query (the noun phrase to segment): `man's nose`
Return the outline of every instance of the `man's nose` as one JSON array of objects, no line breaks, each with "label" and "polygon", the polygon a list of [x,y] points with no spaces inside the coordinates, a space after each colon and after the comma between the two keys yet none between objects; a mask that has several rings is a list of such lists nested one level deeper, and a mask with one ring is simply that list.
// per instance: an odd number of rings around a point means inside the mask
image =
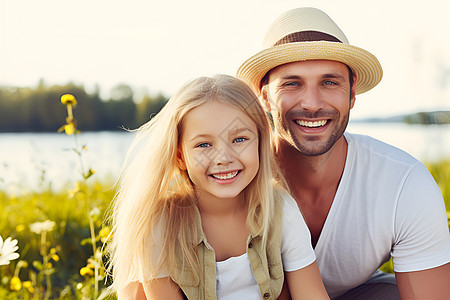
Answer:
[{"label": "man's nose", "polygon": [[304,93],[302,93],[300,101],[300,107],[305,110],[312,111],[316,111],[322,108],[324,103],[321,98],[319,88],[316,86],[309,86],[305,89]]}]

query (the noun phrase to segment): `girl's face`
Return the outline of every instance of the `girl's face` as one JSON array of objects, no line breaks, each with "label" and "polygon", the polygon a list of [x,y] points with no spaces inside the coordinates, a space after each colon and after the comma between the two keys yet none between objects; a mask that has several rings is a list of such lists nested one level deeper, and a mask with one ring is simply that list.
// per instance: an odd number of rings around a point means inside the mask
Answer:
[{"label": "girl's face", "polygon": [[258,133],[256,125],[247,115],[231,105],[218,101],[210,101],[191,110],[184,118],[178,160],[180,168],[186,170],[195,187],[196,193],[199,200],[224,199],[236,199],[241,192],[253,179],[257,173],[259,168]]}]

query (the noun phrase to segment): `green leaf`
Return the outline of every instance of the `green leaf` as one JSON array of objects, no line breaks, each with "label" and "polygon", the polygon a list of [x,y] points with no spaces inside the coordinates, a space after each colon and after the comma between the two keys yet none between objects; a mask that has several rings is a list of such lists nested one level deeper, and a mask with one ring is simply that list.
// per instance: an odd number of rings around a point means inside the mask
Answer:
[{"label": "green leaf", "polygon": [[92,238],[86,238],[82,240],[81,240],[80,244],[83,246],[85,245],[92,244],[91,239]]}]

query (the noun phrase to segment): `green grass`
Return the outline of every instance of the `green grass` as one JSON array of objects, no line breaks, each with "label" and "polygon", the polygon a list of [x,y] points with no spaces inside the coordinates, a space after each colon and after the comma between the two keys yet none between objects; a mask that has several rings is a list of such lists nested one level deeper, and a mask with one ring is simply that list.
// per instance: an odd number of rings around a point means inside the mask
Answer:
[{"label": "green grass", "polygon": [[450,159],[446,160],[442,160],[437,162],[425,163],[428,169],[433,176],[437,183],[443,195],[447,211],[450,211]]},{"label": "green grass", "polygon": [[[82,183],[77,183],[58,192],[47,189],[37,192],[27,192],[20,195],[9,194],[0,190],[0,233],[4,240],[9,236],[18,240],[20,258],[5,266],[0,266],[0,299],[42,299],[47,286],[51,286],[51,299],[75,299],[92,298],[94,282],[92,274],[81,275],[80,270],[87,265],[92,256],[92,246],[89,242],[91,235],[88,214],[92,217],[95,233],[97,247],[101,247],[102,243],[99,239],[99,233],[103,226],[105,213],[114,195],[114,191],[109,183],[90,183],[87,187]],[[426,164],[439,186],[443,194],[447,209],[450,209],[450,160],[445,160],[438,162]],[[42,235],[31,232],[29,224],[41,221],[50,220],[56,223],[54,230],[48,232],[45,238],[46,253],[42,253]],[[17,275],[22,283],[30,281],[34,289],[33,293],[23,286],[18,290],[11,290],[11,279],[15,274],[19,260],[22,267]],[[52,266],[43,270],[39,270],[39,265],[43,263],[45,256]],[[382,271],[393,272],[391,260],[382,266]],[[50,255],[50,248],[59,258],[56,262]],[[103,279],[99,283],[100,292],[106,288]],[[50,282],[46,282],[42,276],[49,273]],[[24,268],[23,262],[28,263]]]},{"label": "green grass", "polygon": [[[27,261],[27,267],[20,270],[19,276],[21,281],[32,281],[36,295],[39,288],[42,293],[49,284],[43,280],[39,281],[39,273],[51,273],[52,299],[58,299],[63,295],[67,295],[67,299],[81,299],[83,294],[90,294],[92,286],[92,276],[80,274],[80,269],[86,266],[93,255],[90,240],[91,235],[88,214],[92,217],[94,226],[97,248],[101,248],[102,244],[99,237],[99,233],[103,226],[103,220],[105,212],[113,197],[114,191],[109,184],[92,183],[87,187],[80,185],[57,192],[49,190],[28,193],[21,195],[10,195],[0,190],[0,231],[4,240],[9,236],[18,240],[20,258],[5,266],[0,266],[1,281],[0,286],[0,298],[5,299],[4,292],[8,290],[12,298],[19,297],[25,299],[42,299],[35,296],[24,288],[19,291],[10,291],[10,280],[14,274],[18,261]],[[56,225],[54,229],[46,233],[43,253],[42,234],[36,234],[30,230],[30,224],[46,220],[54,221]],[[39,270],[39,264],[43,265],[43,257],[47,257],[52,266],[44,270]],[[57,255],[57,261],[51,258],[50,251]],[[103,287],[103,281],[99,281],[100,286]]]}]

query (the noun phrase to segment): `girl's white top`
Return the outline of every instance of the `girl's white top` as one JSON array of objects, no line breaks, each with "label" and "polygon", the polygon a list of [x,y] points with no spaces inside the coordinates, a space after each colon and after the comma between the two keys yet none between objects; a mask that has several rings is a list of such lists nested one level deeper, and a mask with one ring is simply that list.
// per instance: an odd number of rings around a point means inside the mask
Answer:
[{"label": "girl's white top", "polygon": [[[294,199],[289,196],[285,200],[283,211],[282,236],[282,255],[283,267],[286,272],[302,269],[315,261],[315,255],[311,245],[310,233]],[[246,253],[237,257],[232,257],[224,261],[216,262],[216,289],[217,299],[225,300],[238,299],[255,299],[261,300],[261,294],[255,277],[253,273],[248,255]]]}]

